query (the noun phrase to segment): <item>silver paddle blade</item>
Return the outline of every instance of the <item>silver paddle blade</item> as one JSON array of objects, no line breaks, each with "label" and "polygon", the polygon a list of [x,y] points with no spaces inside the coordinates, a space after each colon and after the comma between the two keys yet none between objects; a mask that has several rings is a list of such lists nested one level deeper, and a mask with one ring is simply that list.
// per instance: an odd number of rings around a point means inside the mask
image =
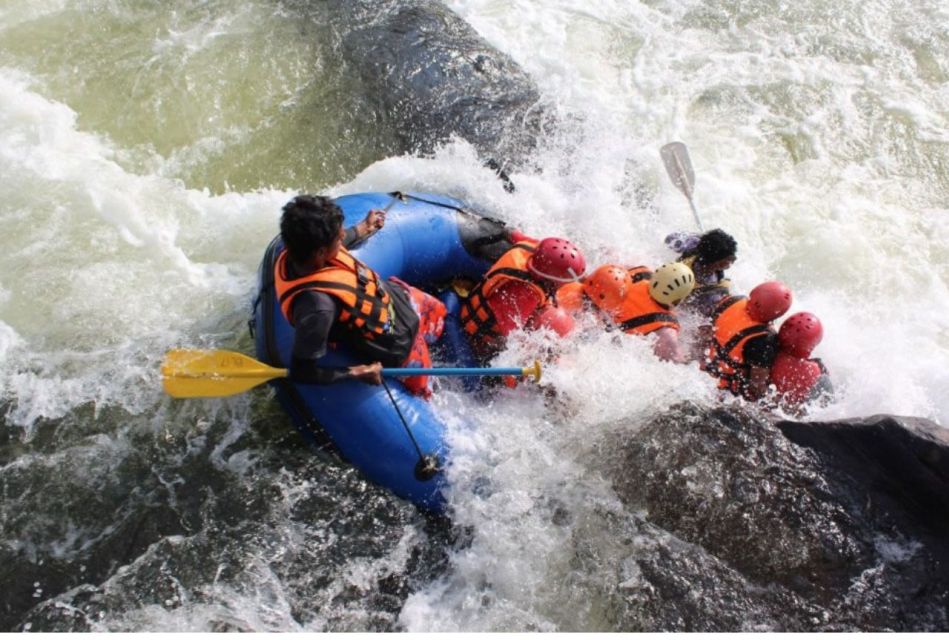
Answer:
[{"label": "silver paddle blade", "polygon": [[687,148],[683,142],[672,142],[661,147],[660,154],[670,178],[675,186],[691,200],[695,182],[694,173]]}]

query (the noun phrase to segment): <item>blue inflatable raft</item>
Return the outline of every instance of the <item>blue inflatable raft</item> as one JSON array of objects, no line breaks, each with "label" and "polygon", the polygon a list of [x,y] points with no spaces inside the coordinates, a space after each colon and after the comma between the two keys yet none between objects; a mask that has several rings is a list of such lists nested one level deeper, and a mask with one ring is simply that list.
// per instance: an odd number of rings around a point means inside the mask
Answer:
[{"label": "blue inflatable raft", "polygon": [[[409,394],[398,381],[387,379],[391,400],[386,388],[353,381],[324,386],[291,383],[287,378],[273,381],[278,399],[304,437],[312,446],[332,450],[362,471],[372,481],[426,509],[438,512],[444,508],[444,476],[441,469],[447,454],[444,438],[445,427],[430,403]],[[460,366],[474,366],[457,321],[458,299],[448,286],[457,277],[477,280],[511,245],[509,231],[501,221],[467,211],[458,200],[430,194],[369,193],[343,196],[335,200],[343,210],[347,227],[358,223],[372,208],[387,210],[386,226],[350,251],[386,279],[394,275],[415,286],[439,295],[449,310],[444,333],[435,350],[448,355],[448,360]],[[273,265],[283,246],[279,234],[268,246],[258,271],[258,296],[254,305],[252,324],[257,358],[273,367],[289,366],[294,331],[281,313],[274,289]],[[320,361],[327,366],[345,366],[357,361],[341,348],[330,352]],[[439,461],[438,469],[430,463]]]}]

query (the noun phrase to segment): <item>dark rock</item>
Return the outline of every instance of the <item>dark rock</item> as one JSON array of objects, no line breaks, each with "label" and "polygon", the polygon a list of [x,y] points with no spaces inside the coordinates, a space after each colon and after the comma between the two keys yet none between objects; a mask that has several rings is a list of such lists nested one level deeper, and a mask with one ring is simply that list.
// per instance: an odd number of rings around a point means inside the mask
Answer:
[{"label": "dark rock", "polygon": [[427,0],[341,0],[328,3],[329,14],[341,33],[338,45],[343,59],[353,73],[357,74],[366,98],[376,104],[376,112],[386,115],[387,123],[410,151],[426,153],[452,136],[458,136],[470,142],[488,162],[494,161],[495,170],[521,164],[533,148],[542,126],[543,111],[539,106],[539,94],[532,80],[510,57],[493,48],[459,17],[439,3]]},{"label": "dark rock", "polygon": [[[708,410],[685,404],[654,418],[613,454],[613,485],[628,509],[642,509],[649,523],[696,547],[695,558],[707,552],[747,583],[741,592],[761,619],[776,621],[778,630],[944,630],[949,628],[949,539],[946,535],[949,500],[949,441],[937,425],[923,421],[882,417],[833,424],[780,422],[775,426],[765,416],[734,410]],[[707,629],[709,623],[694,619],[673,593],[661,608],[672,607],[683,621],[670,627],[668,615],[654,615],[661,629]],[[734,615],[718,616],[717,630],[742,630]],[[676,589],[661,572],[648,580],[655,588]],[[713,590],[734,590],[724,577]]]},{"label": "dark rock", "polygon": [[789,440],[814,451],[835,474],[856,480],[855,494],[850,497],[855,501],[865,500],[883,518],[887,512],[907,523],[911,521],[921,536],[930,535],[944,540],[949,539],[949,435],[945,429],[931,422],[915,418],[900,418],[892,416],[875,416],[866,419],[835,423],[777,422],[777,426]]},{"label": "dark rock", "polygon": [[[634,632],[653,631],[703,632],[790,630],[805,628],[785,612],[807,612],[814,618],[821,612],[789,590],[778,587],[763,589],[749,581],[738,571],[702,548],[681,539],[646,520],[643,514],[630,513],[627,509],[598,510],[598,514],[574,528],[572,539],[575,554],[571,574],[584,582],[566,592],[580,594],[583,602],[564,602],[565,611],[577,612],[593,603],[603,609],[594,615],[586,614],[585,619],[602,619],[601,628],[589,630]],[[562,627],[570,629],[573,619],[567,618]]]}]

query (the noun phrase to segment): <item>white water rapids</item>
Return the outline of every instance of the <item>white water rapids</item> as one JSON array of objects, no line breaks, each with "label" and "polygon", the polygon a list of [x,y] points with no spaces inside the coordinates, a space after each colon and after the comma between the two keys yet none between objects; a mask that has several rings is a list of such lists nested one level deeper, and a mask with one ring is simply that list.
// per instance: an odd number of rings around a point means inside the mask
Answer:
[{"label": "white water rapids", "polygon": [[[466,141],[448,143],[432,158],[387,155],[388,137],[342,109],[349,87],[317,44],[324,27],[304,9],[266,0],[235,3],[222,0],[1,0],[0,22],[0,413],[3,417],[0,529],[4,552],[30,566],[77,563],[106,529],[123,520],[122,499],[96,518],[82,512],[91,496],[132,494],[130,458],[144,440],[159,453],[142,474],[171,489],[195,478],[178,465],[203,465],[242,487],[258,478],[260,452],[231,447],[265,415],[278,416],[266,391],[182,408],[162,395],[157,368],[164,350],[178,346],[252,349],[245,330],[259,258],[277,228],[279,207],[297,192],[428,191],[470,201],[536,236],[566,235],[585,248],[591,263],[616,260],[657,265],[673,256],[661,243],[666,234],[695,225],[686,201],[665,176],[657,149],[672,139],[688,144],[696,174],[696,205],[706,228],[722,227],[738,239],[739,259],[729,274],[740,292],[772,278],[792,287],[795,311],[814,311],[824,322],[825,338],[817,352],[832,372],[838,399],[809,417],[820,420],[889,413],[949,423],[949,11],[937,0],[845,2],[762,0],[533,1],[453,0],[447,5],[526,70],[571,132],[544,142],[536,159],[540,173],[512,173],[517,190],[508,194]],[[575,630],[610,628],[599,606],[598,574],[573,574],[569,540],[582,534],[609,559],[609,533],[598,529],[587,505],[612,505],[616,499],[596,468],[593,448],[621,420],[633,422],[680,400],[715,403],[711,379],[694,369],[656,362],[644,341],[601,338],[570,354],[546,375],[569,406],[569,418],[553,414],[531,395],[511,392],[487,408],[446,393],[437,403],[464,402],[479,429],[453,432],[452,505],[469,542],[448,550],[445,568],[425,584],[416,584],[388,621],[414,631]],[[176,602],[162,606],[132,599],[90,623],[97,630],[214,630],[223,623],[254,631],[371,629],[375,605],[300,609],[289,582],[268,570],[269,551],[234,546],[240,577],[182,589]],[[355,548],[318,594],[337,595],[411,563],[407,549],[426,534],[410,508],[392,545],[367,560]],[[271,514],[280,547],[321,533]],[[18,607],[60,597],[26,572]],[[272,470],[284,504],[296,505],[306,488]],[[578,515],[566,526],[549,526],[551,503]],[[509,352],[511,360],[530,356],[539,346],[529,339]],[[154,547],[127,562],[133,569],[161,550]],[[359,494],[337,496],[358,512]],[[486,477],[493,489],[487,496],[475,486]],[[224,424],[212,438],[208,424]]]}]

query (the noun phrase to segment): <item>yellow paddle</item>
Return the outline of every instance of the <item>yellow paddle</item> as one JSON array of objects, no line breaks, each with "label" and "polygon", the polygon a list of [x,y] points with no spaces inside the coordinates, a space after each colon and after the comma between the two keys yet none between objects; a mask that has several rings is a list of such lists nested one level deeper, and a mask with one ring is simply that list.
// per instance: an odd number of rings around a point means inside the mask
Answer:
[{"label": "yellow paddle", "polygon": [[238,352],[222,350],[203,350],[175,349],[167,352],[161,367],[164,391],[175,398],[202,397],[221,397],[237,394],[248,390],[271,379],[287,376],[287,369],[271,367]]},{"label": "yellow paddle", "polygon": [[[241,393],[270,380],[288,375],[287,369],[271,367],[241,353],[224,350],[207,350],[175,349],[167,352],[161,368],[164,390],[173,397],[180,398],[205,397],[222,397]],[[536,360],[531,367],[520,368],[384,368],[381,375],[388,377],[419,375],[450,376],[485,376],[500,375],[531,376],[538,383],[542,374],[540,363]]]}]

